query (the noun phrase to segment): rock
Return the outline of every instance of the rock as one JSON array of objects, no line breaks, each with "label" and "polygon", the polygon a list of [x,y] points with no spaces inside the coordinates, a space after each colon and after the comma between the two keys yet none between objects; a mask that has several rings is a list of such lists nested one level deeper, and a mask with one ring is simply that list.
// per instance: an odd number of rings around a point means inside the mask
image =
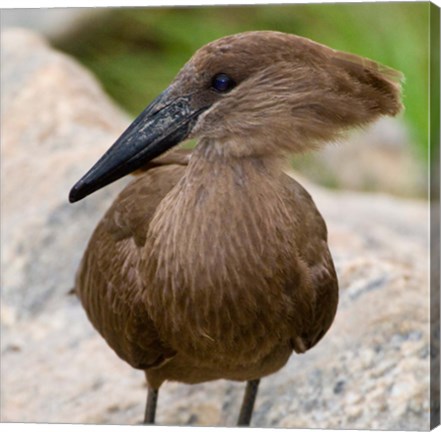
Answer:
[{"label": "rock", "polygon": [[[80,242],[83,248],[93,228],[87,227],[89,219],[97,221],[114,194],[110,191],[103,191],[103,201],[87,202],[78,206],[69,206],[66,198],[70,187],[122,131],[128,120],[108,99],[90,74],[69,58],[50,49],[40,37],[27,31],[9,30],[2,33],[2,180],[2,200],[7,211],[3,215],[2,238],[5,245],[2,258],[5,262],[3,291],[5,306],[14,305],[16,315],[28,315],[42,310],[53,294],[63,296],[72,286],[72,278],[82,250],[72,250],[72,242]],[[75,221],[75,227],[71,230],[65,229]]]},{"label": "rock", "polygon": [[294,157],[293,163],[297,170],[313,181],[340,189],[347,189],[361,191],[368,191],[385,192],[404,197],[427,197],[427,175],[421,155],[416,154],[414,147],[410,143],[408,133],[404,125],[398,118],[383,118],[362,131],[355,131],[350,134],[348,139],[344,139],[338,143],[331,143],[320,152]]},{"label": "rock", "polygon": [[99,14],[106,9],[94,8],[20,8],[16,9],[3,9],[1,16],[1,26],[3,29],[11,27],[25,27],[40,32],[51,39],[60,37],[76,28],[85,21],[96,19]]},{"label": "rock", "polygon": [[[2,187],[3,208],[2,239],[3,243],[2,264],[2,421],[78,423],[139,423],[142,418],[146,391],[143,374],[132,369],[118,358],[92,328],[76,298],[67,294],[72,285],[76,267],[93,228],[123,183],[116,184],[75,205],[67,204],[67,194],[73,184],[122,131],[128,120],[108,99],[92,76],[71,59],[54,51],[38,35],[20,30],[7,30],[2,35]],[[373,429],[427,429],[429,425],[429,390],[428,209],[427,202],[400,199],[385,195],[329,191],[302,180],[327,220],[330,242],[341,286],[341,299],[335,323],[322,342],[304,355],[294,355],[284,369],[262,380],[252,424],[259,427],[281,427]],[[160,390],[157,420],[162,425],[235,425],[244,384],[224,381],[192,386],[169,382]]]}]

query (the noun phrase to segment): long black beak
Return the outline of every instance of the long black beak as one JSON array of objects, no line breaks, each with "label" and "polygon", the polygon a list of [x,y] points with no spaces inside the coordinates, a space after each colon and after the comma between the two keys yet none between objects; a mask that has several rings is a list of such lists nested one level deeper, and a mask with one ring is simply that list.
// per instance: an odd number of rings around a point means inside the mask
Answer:
[{"label": "long black beak", "polygon": [[166,90],[145,109],[100,159],[72,188],[68,197],[71,203],[78,201],[90,194],[139,168],[148,162],[184,140],[188,135],[201,112],[209,107],[197,108],[191,107],[191,96],[170,97],[170,91]]}]

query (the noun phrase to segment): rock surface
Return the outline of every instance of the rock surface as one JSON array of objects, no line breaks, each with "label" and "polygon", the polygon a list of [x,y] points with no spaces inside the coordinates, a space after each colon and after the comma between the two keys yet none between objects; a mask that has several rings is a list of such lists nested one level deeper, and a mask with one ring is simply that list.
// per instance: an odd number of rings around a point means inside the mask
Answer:
[{"label": "rock surface", "polygon": [[[142,420],[146,390],[142,373],[132,369],[118,358],[92,328],[75,297],[68,295],[79,260],[94,226],[121,186],[120,182],[75,205],[67,204],[67,194],[73,184],[122,131],[128,120],[108,99],[92,77],[72,60],[54,51],[37,35],[20,30],[8,30],[2,34],[2,300],[1,308],[2,338],[1,421],[135,424]],[[429,427],[429,396],[428,207],[426,202],[400,199],[385,195],[330,192],[303,181],[327,221],[331,246],[341,286],[341,300],[334,325],[322,342],[306,354],[292,357],[284,369],[262,381],[252,425],[262,427],[344,428],[419,430]],[[159,424],[234,425],[243,391],[242,383],[220,381],[192,386],[166,382],[160,393],[157,420]]]},{"label": "rock surface", "polygon": [[427,172],[420,157],[412,151],[412,147],[405,127],[399,119],[390,117],[381,119],[362,131],[352,131],[347,138],[338,143],[334,143],[325,147],[322,151],[315,153],[310,153],[294,159],[295,168],[314,181],[339,189],[346,189],[357,191],[384,192],[407,198],[412,197],[427,197]]},{"label": "rock surface", "polygon": [[101,14],[104,8],[86,8],[61,7],[57,8],[29,8],[3,9],[0,17],[1,29],[12,27],[24,27],[40,33],[51,39],[59,37],[74,29],[81,23],[87,20],[96,18],[96,16]]}]

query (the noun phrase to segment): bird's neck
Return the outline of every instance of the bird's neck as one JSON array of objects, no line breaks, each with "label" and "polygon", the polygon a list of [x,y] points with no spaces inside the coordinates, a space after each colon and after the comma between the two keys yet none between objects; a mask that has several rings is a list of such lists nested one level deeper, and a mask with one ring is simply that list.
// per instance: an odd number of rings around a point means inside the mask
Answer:
[{"label": "bird's neck", "polygon": [[[249,220],[264,217],[266,211],[284,204],[280,179],[283,174],[279,160],[273,158],[252,156],[236,157],[227,152],[222,152],[222,147],[210,142],[203,142],[197,146],[192,155],[184,178],[177,188],[186,199],[187,210],[192,213],[198,213],[199,217],[204,218],[210,223],[216,223],[216,217],[220,227],[229,221],[241,219]],[[254,214],[249,214],[251,210]]]},{"label": "bird's neck", "polygon": [[199,144],[193,152],[188,167],[186,174],[186,179],[191,182],[198,181],[202,183],[210,182],[212,184],[221,189],[232,187],[229,191],[232,195],[243,194],[244,190],[243,187],[251,187],[257,184],[254,182],[274,183],[281,173],[280,162],[277,158],[261,157],[252,155],[239,157],[223,150],[221,145],[209,142],[205,142]]}]

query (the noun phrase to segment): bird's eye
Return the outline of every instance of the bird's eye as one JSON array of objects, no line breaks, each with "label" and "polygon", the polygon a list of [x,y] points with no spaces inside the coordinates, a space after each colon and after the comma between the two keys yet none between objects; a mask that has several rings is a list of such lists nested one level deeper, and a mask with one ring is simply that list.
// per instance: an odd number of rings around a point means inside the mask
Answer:
[{"label": "bird's eye", "polygon": [[231,78],[227,75],[223,73],[221,73],[214,76],[212,82],[212,88],[219,92],[224,93],[232,89],[236,84],[232,78]]}]

